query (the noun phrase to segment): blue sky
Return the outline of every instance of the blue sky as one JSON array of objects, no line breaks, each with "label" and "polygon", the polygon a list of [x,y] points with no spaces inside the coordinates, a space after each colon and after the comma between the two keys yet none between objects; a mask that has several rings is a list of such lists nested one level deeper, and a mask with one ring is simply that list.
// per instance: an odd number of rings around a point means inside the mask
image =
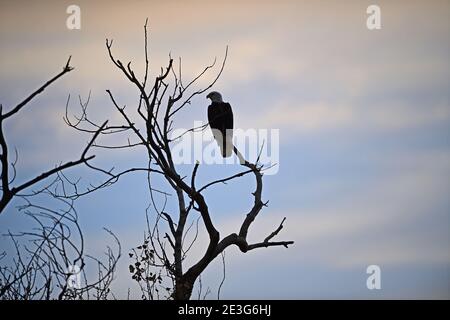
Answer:
[{"label": "blue sky", "polygon": [[[264,198],[270,201],[250,230],[250,240],[262,240],[286,216],[286,225],[278,238],[297,241],[291,248],[269,248],[242,254],[234,247],[227,250],[227,278],[222,290],[222,298],[450,298],[450,106],[449,95],[450,73],[450,6],[448,1],[377,1],[382,13],[382,30],[370,31],[366,28],[366,9],[373,1],[300,1],[188,2],[133,1],[122,4],[109,1],[90,2],[78,1],[82,17],[81,30],[71,31],[65,27],[67,1],[45,1],[31,4],[19,1],[2,1],[0,13],[0,42],[3,48],[0,63],[0,101],[7,110],[61,68],[70,54],[75,70],[49,88],[6,126],[8,143],[19,150],[19,180],[35,174],[57,163],[77,157],[88,139],[66,127],[62,119],[68,94],[86,96],[92,91],[90,110],[97,120],[119,120],[104,90],[111,89],[121,104],[134,104],[137,94],[108,60],[104,38],[114,38],[114,53],[124,61],[132,60],[136,70],[143,64],[142,24],[149,17],[151,71],[154,76],[166,62],[169,51],[175,57],[182,56],[186,80],[217,58],[221,58],[228,44],[229,54],[225,71],[215,87],[233,107],[236,128],[276,128],[280,130],[280,153],[279,172],[264,179]],[[77,206],[89,251],[99,253],[108,239],[100,229],[107,226],[119,236],[125,252],[140,243],[143,234],[144,211],[148,204],[144,178],[133,174],[112,187],[79,200]],[[208,191],[206,195],[215,222],[223,235],[236,229],[251,204],[252,179],[248,177]],[[141,153],[96,151],[96,163],[121,167],[145,163]],[[178,127],[191,127],[194,120],[206,120],[207,99],[199,96],[179,118]],[[0,231],[20,229],[25,223],[12,203],[0,217]],[[118,296],[125,296],[128,287],[136,289],[127,272],[128,258],[124,254],[114,286]],[[366,288],[366,266],[378,264],[382,271],[382,289],[370,291]],[[200,170],[199,180],[204,181],[237,171],[233,166],[211,166]],[[214,292],[220,282],[221,263],[218,259],[204,274],[204,279]],[[87,171],[73,170],[70,174],[84,176],[83,181],[97,181]],[[214,77],[212,72],[200,85]],[[2,239],[0,247],[8,244]]]}]

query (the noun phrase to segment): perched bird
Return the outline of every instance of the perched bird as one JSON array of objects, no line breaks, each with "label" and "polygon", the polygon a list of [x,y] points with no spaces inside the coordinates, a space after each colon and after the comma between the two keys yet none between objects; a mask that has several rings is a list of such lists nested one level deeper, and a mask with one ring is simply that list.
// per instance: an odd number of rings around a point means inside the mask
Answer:
[{"label": "perched bird", "polygon": [[205,97],[211,99],[211,103],[208,108],[208,119],[213,135],[219,146],[221,153],[224,158],[231,156],[233,151],[233,144],[232,140],[233,136],[233,114],[231,106],[229,103],[223,101],[222,96],[218,91],[212,91]]}]

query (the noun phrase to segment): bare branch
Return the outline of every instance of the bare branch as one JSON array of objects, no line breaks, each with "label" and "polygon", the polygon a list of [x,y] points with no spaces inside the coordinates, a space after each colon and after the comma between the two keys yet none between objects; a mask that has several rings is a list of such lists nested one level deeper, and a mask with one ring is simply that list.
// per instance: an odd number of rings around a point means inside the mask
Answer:
[{"label": "bare branch", "polygon": [[47,178],[56,173],[83,163],[87,163],[87,162],[96,157],[93,155],[86,158],[86,154],[90,148],[100,132],[106,125],[107,121],[104,122],[104,123],[96,133],[91,139],[86,147],[83,151],[79,159],[75,161],[66,162],[65,164],[58,166],[53,169],[49,170],[30,180],[16,187],[11,188],[11,193],[15,194]]},{"label": "bare branch", "polygon": [[46,179],[55,174],[64,170],[87,162],[95,157],[94,155],[87,157],[86,155],[89,150],[98,136],[105,128],[107,121],[104,122],[93,135],[88,144],[82,152],[80,158],[74,161],[70,161],[44,172],[37,176],[25,182],[18,186],[12,187],[11,186],[15,179],[16,175],[16,169],[15,164],[17,160],[17,149],[16,152],[16,159],[12,164],[13,174],[12,179],[9,179],[8,147],[3,130],[3,121],[4,121],[11,116],[16,114],[29,102],[46,88],[59,78],[74,69],[70,65],[70,56],[62,71],[43,85],[15,107],[12,110],[5,114],[2,113],[3,109],[0,104],[0,144],[2,151],[0,155],[0,161],[2,165],[1,182],[2,195],[0,201],[0,214],[12,199],[20,192]]},{"label": "bare branch", "polygon": [[1,119],[5,119],[13,115],[18,112],[29,102],[36,96],[41,93],[50,85],[58,79],[67,73],[73,70],[74,68],[70,66],[70,64],[71,56],[70,56],[67,61],[67,62],[62,71],[55,76],[49,80],[43,85],[31,94],[10,111],[0,116]]}]

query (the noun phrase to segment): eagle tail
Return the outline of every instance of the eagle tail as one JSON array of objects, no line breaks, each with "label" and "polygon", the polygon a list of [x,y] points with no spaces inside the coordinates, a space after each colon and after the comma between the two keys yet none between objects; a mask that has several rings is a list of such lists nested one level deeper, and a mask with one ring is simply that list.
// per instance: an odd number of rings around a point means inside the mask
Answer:
[{"label": "eagle tail", "polygon": [[233,152],[233,142],[232,135],[228,135],[228,133],[225,137],[225,139],[222,139],[222,143],[219,143],[220,150],[223,157],[226,158],[231,156]]},{"label": "eagle tail", "polygon": [[213,130],[214,134],[214,137],[219,146],[220,151],[222,156],[225,158],[229,157],[232,155],[234,147],[233,142],[233,135],[232,130],[226,130],[226,132],[224,136],[220,130]]}]

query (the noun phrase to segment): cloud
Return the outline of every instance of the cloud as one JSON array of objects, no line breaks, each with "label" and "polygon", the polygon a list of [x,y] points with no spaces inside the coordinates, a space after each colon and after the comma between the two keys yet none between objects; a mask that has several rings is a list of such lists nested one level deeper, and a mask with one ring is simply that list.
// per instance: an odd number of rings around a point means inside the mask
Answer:
[{"label": "cloud", "polygon": [[354,114],[355,110],[348,106],[336,105],[331,105],[324,103],[314,103],[306,105],[296,105],[292,103],[278,106],[268,111],[256,120],[258,127],[268,128],[272,127],[286,129],[293,131],[297,131],[316,132],[325,129],[332,129],[351,126],[354,124]]},{"label": "cloud", "polygon": [[[276,4],[270,1],[209,3],[205,2],[176,3],[160,2],[79,2],[82,13],[82,31],[70,31],[65,28],[65,2],[31,3],[4,2],[0,14],[0,39],[2,43],[1,76],[1,102],[7,109],[60,69],[70,53],[75,70],[42,94],[23,114],[21,118],[7,125],[8,144],[17,145],[21,156],[19,165],[37,170],[45,169],[59,161],[76,157],[87,140],[67,128],[61,119],[67,95],[71,93],[74,107],[78,92],[85,96],[92,89],[91,115],[96,119],[122,123],[103,91],[111,89],[120,104],[133,110],[137,100],[136,91],[108,59],[104,41],[106,37],[114,39],[114,54],[124,62],[132,61],[137,74],[141,74],[143,63],[143,22],[149,16],[151,76],[156,75],[167,62],[167,53],[183,57],[184,82],[199,72],[217,56],[219,63],[227,43],[230,47],[227,65],[215,88],[223,92],[234,108],[236,125],[242,128],[280,128],[283,159],[297,159],[303,146],[290,138],[297,132],[311,141],[310,163],[327,162],[320,150],[332,146],[326,154],[339,164],[353,158],[356,168],[342,171],[330,165],[324,172],[314,171],[314,181],[300,182],[292,172],[279,173],[280,188],[269,195],[275,206],[264,210],[249,232],[253,241],[262,241],[287,216],[287,223],[279,238],[296,240],[296,244],[289,251],[270,249],[270,260],[265,250],[232,257],[233,264],[264,264],[266,271],[275,274],[282,268],[295,268],[305,263],[317,268],[328,266],[332,277],[340,278],[340,272],[370,261],[399,266],[410,264],[432,265],[448,265],[448,178],[450,174],[447,138],[441,134],[450,124],[448,40],[448,1],[422,2],[418,1],[382,2],[383,28],[378,32],[369,32],[365,27],[366,3],[358,1],[341,3],[327,1],[313,2],[285,1]],[[143,226],[127,216],[127,223],[120,222],[120,235],[125,247],[136,245],[136,230]],[[237,230],[244,217],[228,212],[226,216],[213,216],[223,235]],[[206,101],[203,96],[180,115],[180,125],[205,115]],[[129,165],[131,160],[139,161],[141,155],[115,154],[95,159],[110,160],[120,165]],[[87,224],[111,222],[111,213],[97,213],[100,200],[96,198],[94,211],[97,215],[86,219]],[[116,207],[124,205],[126,195],[108,189]],[[314,199],[301,207],[297,202],[300,192],[312,194]],[[358,167],[362,158],[377,169],[367,173]],[[202,239],[194,249],[194,256],[201,256],[207,239]],[[198,84],[203,86],[214,77],[217,67]],[[367,133],[376,136],[361,147],[359,136],[365,138]],[[333,138],[335,133],[343,133],[344,148]],[[328,138],[327,143],[313,139],[315,135]],[[222,211],[232,211],[226,202]],[[238,186],[236,193],[249,191]],[[129,276],[120,274],[125,284]],[[408,137],[409,144],[397,136]],[[91,207],[85,206],[89,216]]]},{"label": "cloud", "polygon": [[[278,105],[264,110],[258,116],[244,112],[237,121],[243,127],[272,128],[279,128],[290,133],[313,134],[318,134],[337,130],[346,132],[350,135],[359,132],[379,133],[402,130],[415,130],[438,125],[444,125],[450,122],[450,105],[443,103],[438,103],[426,106],[407,105],[403,102],[377,103],[368,107],[360,104],[355,100],[347,104],[328,102],[297,102],[282,102]],[[296,137],[290,134],[282,137]]]},{"label": "cloud", "polygon": [[[270,207],[256,219],[248,235],[252,241],[261,241],[277,227],[283,217],[287,217],[285,228],[276,238],[294,240],[295,244],[290,250],[295,253],[288,255],[280,253],[278,257],[288,264],[296,264],[299,257],[327,265],[331,264],[338,268],[351,268],[361,264],[370,264],[372,260],[383,265],[426,264],[424,265],[450,263],[450,256],[447,249],[448,243],[448,228],[449,214],[445,211],[447,192],[450,186],[447,178],[450,173],[450,153],[435,152],[430,155],[414,158],[406,154],[390,157],[390,167],[397,167],[401,162],[404,169],[389,171],[371,183],[357,190],[350,190],[348,194],[337,202],[329,202],[325,199],[312,207],[291,208],[271,210]],[[222,235],[238,230],[243,217],[234,215],[233,218],[224,218],[219,223]],[[422,221],[428,221],[428,225]]]},{"label": "cloud", "polygon": [[[274,240],[294,240],[295,244],[288,249],[280,248],[259,249],[242,255],[235,246],[227,250],[227,269],[236,272],[240,270],[253,270],[254,266],[264,264],[264,269],[257,269],[260,274],[278,274],[280,268],[301,269],[310,273],[294,279],[289,275],[280,275],[278,281],[279,285],[295,282],[296,291],[289,294],[290,298],[315,291],[299,282],[326,270],[329,281],[336,281],[343,274],[359,269],[363,275],[366,267],[371,264],[378,264],[385,270],[408,268],[425,268],[421,277],[431,276],[429,271],[433,266],[450,265],[450,255],[448,251],[448,223],[450,218],[448,213],[447,192],[450,186],[447,178],[450,173],[450,153],[437,151],[415,157],[407,153],[380,156],[380,166],[385,167],[385,173],[363,187],[356,190],[349,190],[348,194],[338,201],[330,202],[325,198],[321,202],[297,209],[289,202],[284,209],[270,206],[262,211],[249,230],[249,242],[260,242],[279,225],[283,217],[288,217],[284,228]],[[235,213],[224,216],[213,217],[222,237],[232,232],[237,232],[244,218],[242,213]],[[201,223],[200,234],[197,244],[192,249],[190,258],[185,262],[187,267],[204,253],[208,237]],[[207,285],[216,286],[217,274],[221,269],[220,261],[216,261],[206,273],[204,280]],[[239,290],[234,279],[240,275],[234,273],[227,276],[233,285],[226,288],[224,294],[234,297]],[[346,288],[342,287],[339,295],[357,295],[352,288],[352,284],[348,283]],[[134,229],[122,234],[124,243],[137,237]],[[401,290],[395,294],[390,291],[384,292],[399,298],[408,296]],[[126,286],[126,280],[121,280],[120,286]],[[308,270],[309,265],[316,271]],[[423,291],[422,296],[430,294]]]}]

